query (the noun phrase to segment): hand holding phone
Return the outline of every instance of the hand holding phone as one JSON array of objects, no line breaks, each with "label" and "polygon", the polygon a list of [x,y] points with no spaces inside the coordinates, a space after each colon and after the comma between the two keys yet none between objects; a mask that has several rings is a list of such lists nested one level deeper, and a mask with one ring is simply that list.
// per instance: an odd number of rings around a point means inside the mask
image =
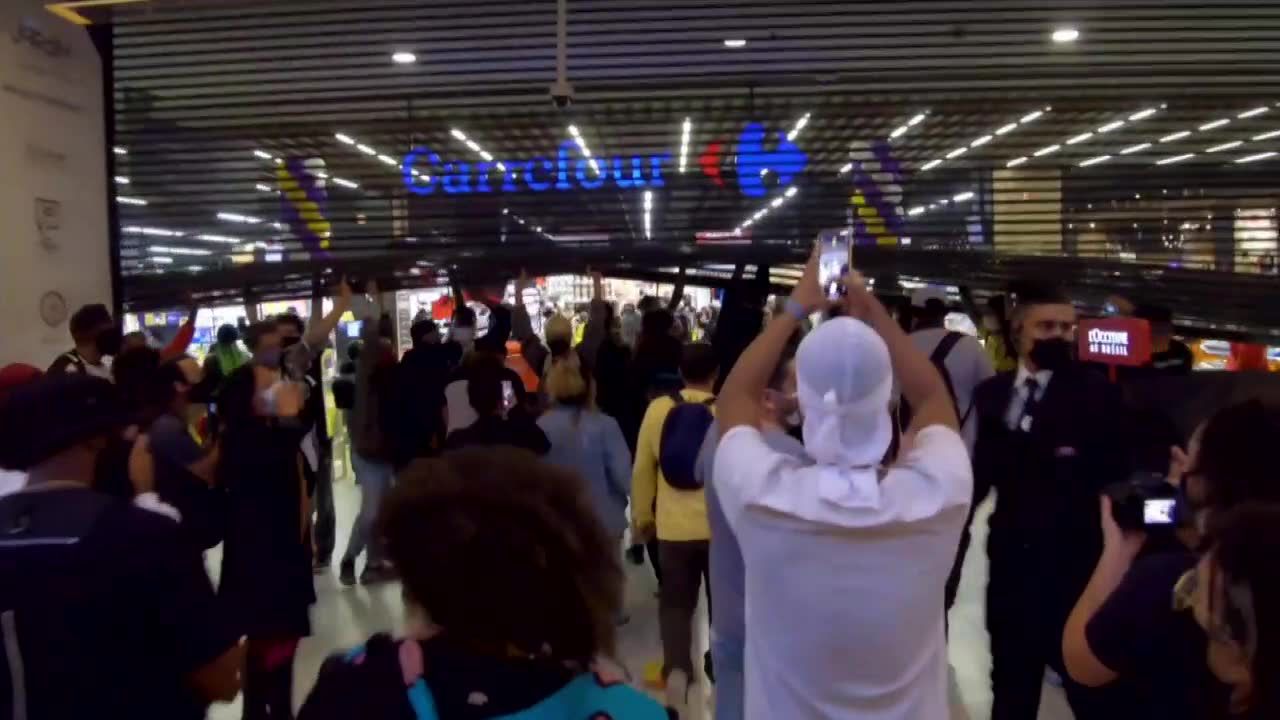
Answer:
[{"label": "hand holding phone", "polygon": [[821,251],[819,257],[819,282],[828,299],[834,300],[839,298],[845,294],[844,280],[850,269],[850,247],[847,239],[840,234],[831,239],[821,242]]}]

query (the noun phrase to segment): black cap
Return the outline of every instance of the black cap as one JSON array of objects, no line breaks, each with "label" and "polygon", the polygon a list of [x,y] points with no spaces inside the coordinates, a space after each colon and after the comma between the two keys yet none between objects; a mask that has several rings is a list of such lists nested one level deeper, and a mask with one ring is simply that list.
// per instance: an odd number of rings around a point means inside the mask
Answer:
[{"label": "black cap", "polygon": [[117,389],[107,380],[82,374],[48,375],[14,389],[0,406],[0,466],[10,470],[25,471],[80,443],[104,434],[118,427],[123,419],[123,410]]}]

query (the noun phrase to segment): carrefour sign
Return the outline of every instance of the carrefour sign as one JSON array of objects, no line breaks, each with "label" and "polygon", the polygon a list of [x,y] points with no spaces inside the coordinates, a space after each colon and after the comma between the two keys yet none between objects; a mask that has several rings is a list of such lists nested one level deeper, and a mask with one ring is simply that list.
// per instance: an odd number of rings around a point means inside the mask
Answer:
[{"label": "carrefour sign", "polygon": [[[575,141],[567,140],[560,144],[554,157],[537,157],[526,160],[497,160],[478,162],[443,162],[440,156],[429,148],[416,148],[404,157],[401,166],[405,186],[412,193],[425,196],[440,190],[447,194],[532,192],[590,190],[611,186],[621,189],[658,188],[665,186],[664,173],[670,170],[672,154],[666,153],[596,159],[598,173],[591,159],[579,155]],[[739,188],[743,195],[758,197],[767,193],[762,178],[767,170],[776,173],[780,184],[789,184],[803,171],[808,157],[780,131],[774,150],[765,149],[766,131],[761,123],[748,123],[739,136],[734,157],[738,171]],[[725,186],[721,171],[725,141],[712,141],[700,159],[703,173],[720,186]]]}]

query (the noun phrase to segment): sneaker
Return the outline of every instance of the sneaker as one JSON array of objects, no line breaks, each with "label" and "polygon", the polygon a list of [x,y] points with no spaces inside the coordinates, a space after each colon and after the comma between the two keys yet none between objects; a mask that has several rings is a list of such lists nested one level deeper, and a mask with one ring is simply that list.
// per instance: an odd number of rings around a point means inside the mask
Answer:
[{"label": "sneaker", "polygon": [[372,585],[391,581],[397,579],[398,576],[391,566],[386,564],[378,564],[380,565],[366,566],[360,576],[360,584],[365,585]]},{"label": "sneaker", "polygon": [[347,560],[343,560],[340,565],[339,576],[339,582],[346,587],[350,587],[356,585],[356,578],[355,574],[354,561]]},{"label": "sneaker", "polygon": [[666,679],[665,702],[667,707],[676,712],[678,717],[687,717],[688,703],[689,678],[685,671],[680,669],[670,671]]}]

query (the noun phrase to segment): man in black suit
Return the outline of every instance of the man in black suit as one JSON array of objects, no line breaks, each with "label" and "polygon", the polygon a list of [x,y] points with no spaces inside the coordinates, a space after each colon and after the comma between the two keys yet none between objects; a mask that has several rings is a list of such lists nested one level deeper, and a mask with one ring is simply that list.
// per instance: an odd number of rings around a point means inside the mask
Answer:
[{"label": "man in black suit", "polygon": [[1046,664],[1063,676],[1067,697],[1077,718],[1088,720],[1105,718],[1098,691],[1074,684],[1062,669],[1061,642],[1063,627],[1073,605],[1087,583],[1100,551],[1099,492],[1107,485],[1127,478],[1129,468],[1118,392],[1102,376],[1075,362],[1073,352],[1077,316],[1072,304],[1060,295],[1024,293],[1012,319],[1012,334],[1019,358],[1018,368],[989,378],[975,389],[974,401],[979,427],[974,453],[975,505],[993,488],[997,491],[997,503],[990,520],[987,622],[992,652],[993,720],[1036,720]]}]

